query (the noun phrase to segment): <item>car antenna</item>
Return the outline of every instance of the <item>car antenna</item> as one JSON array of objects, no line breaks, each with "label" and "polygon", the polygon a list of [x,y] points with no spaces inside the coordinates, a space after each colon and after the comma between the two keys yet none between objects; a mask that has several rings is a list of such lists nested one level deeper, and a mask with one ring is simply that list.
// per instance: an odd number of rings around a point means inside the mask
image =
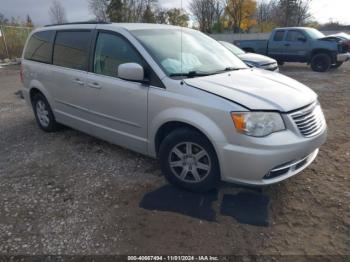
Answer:
[{"label": "car antenna", "polygon": [[[183,73],[183,27],[181,26],[180,32],[181,36],[180,39],[181,37],[180,49],[180,53],[181,69],[181,73]],[[181,10],[183,10],[183,0],[181,0]],[[183,75],[182,78],[181,82],[183,83],[184,77]]]}]

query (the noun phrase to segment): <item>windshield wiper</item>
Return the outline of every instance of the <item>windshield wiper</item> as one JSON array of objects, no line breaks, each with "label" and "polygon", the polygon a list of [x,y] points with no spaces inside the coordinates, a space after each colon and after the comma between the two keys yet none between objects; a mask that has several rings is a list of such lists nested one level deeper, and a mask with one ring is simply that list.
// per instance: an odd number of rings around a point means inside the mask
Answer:
[{"label": "windshield wiper", "polygon": [[187,73],[173,73],[169,75],[171,77],[182,76],[190,78],[202,76],[206,76],[211,75],[207,73],[203,73],[195,71],[190,71]]},{"label": "windshield wiper", "polygon": [[236,71],[246,69],[248,68],[239,68],[231,67],[227,67],[227,68],[220,70],[214,72],[209,75],[213,75],[222,73],[232,71]]},{"label": "windshield wiper", "polygon": [[218,74],[230,71],[235,71],[244,69],[248,69],[247,68],[243,68],[227,67],[227,68],[213,72],[206,72],[190,71],[187,73],[173,73],[168,76],[173,77],[182,76],[186,77],[191,78],[195,77],[206,76]]}]

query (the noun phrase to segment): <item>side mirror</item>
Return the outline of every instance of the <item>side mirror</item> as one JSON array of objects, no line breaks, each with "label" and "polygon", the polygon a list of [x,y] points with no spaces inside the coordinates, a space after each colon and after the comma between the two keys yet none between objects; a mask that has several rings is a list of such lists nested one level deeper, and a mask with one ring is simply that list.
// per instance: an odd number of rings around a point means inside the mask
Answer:
[{"label": "side mirror", "polygon": [[301,37],[300,36],[297,40],[301,42],[305,42],[304,43],[307,41],[306,38]]},{"label": "side mirror", "polygon": [[144,80],[144,70],[142,66],[136,63],[125,63],[118,66],[118,77],[122,79],[132,81],[139,82],[143,82]]}]

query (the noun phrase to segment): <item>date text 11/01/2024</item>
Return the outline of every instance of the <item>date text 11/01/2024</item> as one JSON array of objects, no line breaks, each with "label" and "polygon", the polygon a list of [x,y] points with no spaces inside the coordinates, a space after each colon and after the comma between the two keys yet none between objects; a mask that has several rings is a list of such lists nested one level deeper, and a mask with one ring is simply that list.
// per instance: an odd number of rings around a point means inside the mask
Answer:
[{"label": "date text 11/01/2024", "polygon": [[204,255],[202,256],[128,256],[128,261],[217,261],[220,259],[216,256],[208,256]]}]

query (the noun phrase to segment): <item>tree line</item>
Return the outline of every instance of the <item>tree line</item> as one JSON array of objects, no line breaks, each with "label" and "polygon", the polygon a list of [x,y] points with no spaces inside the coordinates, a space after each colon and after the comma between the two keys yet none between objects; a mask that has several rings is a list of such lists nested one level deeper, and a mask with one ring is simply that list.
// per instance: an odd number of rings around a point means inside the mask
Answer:
[{"label": "tree line", "polygon": [[165,9],[160,6],[157,0],[88,0],[89,8],[94,15],[97,21],[123,22],[132,23],[138,22],[143,23],[152,23],[169,24],[187,27],[190,19],[188,13],[184,9],[178,8]]},{"label": "tree line", "polygon": [[255,31],[262,32],[270,31],[272,28],[280,26],[302,26],[312,22],[312,16],[310,10],[310,5],[312,0],[262,0],[258,1],[254,0],[192,0],[190,4],[190,10],[197,19],[200,30],[209,33],[213,31],[231,30],[234,32],[245,32],[253,30]]},{"label": "tree line", "polygon": [[[258,1],[254,0],[191,0],[188,8],[193,17],[194,25],[200,30],[207,33],[218,32],[225,30],[231,30],[234,32],[244,32],[252,30],[261,32],[270,31],[273,27],[280,26],[300,26],[305,25],[311,22],[310,4],[312,0],[262,0]],[[164,9],[159,5],[157,0],[88,0],[90,10],[98,21],[126,22],[162,23],[183,26],[188,26],[190,19],[190,14],[183,9],[178,8]]]},{"label": "tree line", "polygon": [[[333,21],[323,25],[319,25],[313,18],[310,10],[311,2],[316,0],[190,0],[186,10],[182,8],[164,8],[159,4],[158,0],[86,0],[95,21],[155,23],[176,25],[185,27],[190,26],[194,27],[206,33],[219,33],[224,31],[239,32],[270,32],[274,27],[291,26],[310,26],[318,28],[326,28],[330,30],[340,28],[342,25]],[[67,22],[66,10],[59,0],[53,0],[48,11],[50,19],[52,24],[59,24]],[[13,18],[8,19],[2,14],[0,14],[0,24],[6,25],[19,25],[29,27],[33,27],[32,20],[28,14],[24,21],[17,18]]]}]

